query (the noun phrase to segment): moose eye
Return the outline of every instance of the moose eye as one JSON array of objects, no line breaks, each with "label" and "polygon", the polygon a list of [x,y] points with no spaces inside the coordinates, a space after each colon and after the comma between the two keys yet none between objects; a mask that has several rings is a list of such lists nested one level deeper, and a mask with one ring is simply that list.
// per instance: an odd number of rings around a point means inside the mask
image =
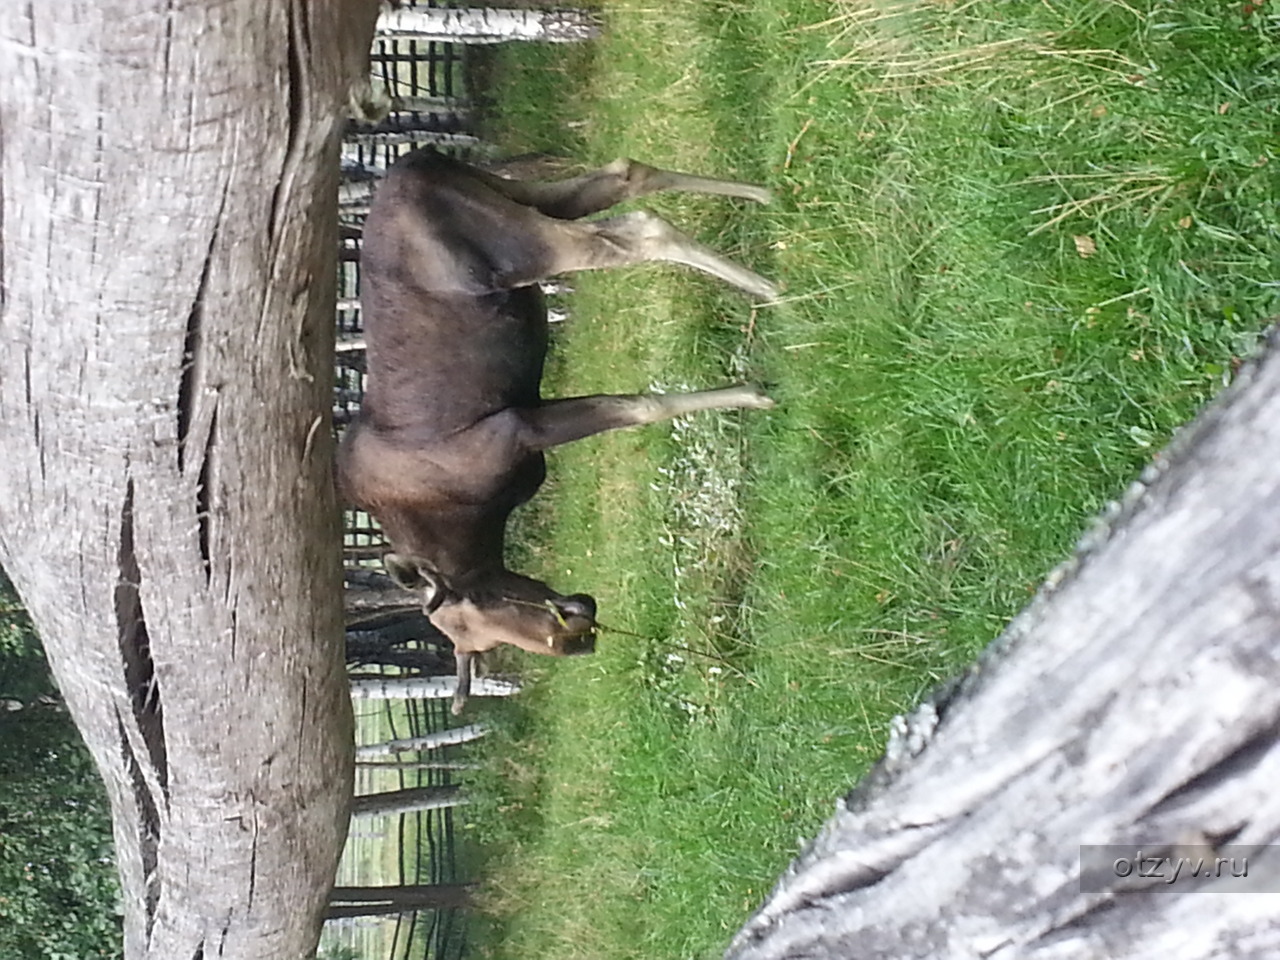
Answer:
[{"label": "moose eye", "polygon": [[593,598],[584,594],[576,594],[559,600],[558,605],[563,614],[577,616],[594,621],[596,613],[596,604]]}]

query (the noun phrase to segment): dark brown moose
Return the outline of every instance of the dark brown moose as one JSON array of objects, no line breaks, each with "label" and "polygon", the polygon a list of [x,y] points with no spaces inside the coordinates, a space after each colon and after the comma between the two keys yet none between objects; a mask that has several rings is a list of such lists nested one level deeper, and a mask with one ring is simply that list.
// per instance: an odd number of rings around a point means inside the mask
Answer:
[{"label": "dark brown moose", "polygon": [[562,273],[662,260],[690,265],[765,300],[777,297],[771,283],[697,243],[649,212],[633,212],[594,221],[579,220],[623,200],[667,189],[769,201],[769,192],[758,186],[694,177],[622,159],[582,176],[555,182],[511,181],[428,150],[412,151],[393,166],[378,190],[364,229],[361,277],[362,314],[367,346],[367,388],[359,418],[346,433],[339,453],[339,479],[349,500],[378,519],[394,551],[383,558],[390,574],[404,587],[423,591],[424,608],[458,653],[461,707],[470,674],[470,655],[507,643],[538,653],[558,655],[592,652],[595,643],[596,601],[584,594],[563,595],[541,582],[508,570],[504,563],[504,533],[510,512],[533,495],[545,478],[544,450],[597,433],[716,408],[769,408],[773,402],[752,386],[737,386],[685,394],[592,396],[544,401],[539,389],[548,342],[547,314],[539,281]]}]

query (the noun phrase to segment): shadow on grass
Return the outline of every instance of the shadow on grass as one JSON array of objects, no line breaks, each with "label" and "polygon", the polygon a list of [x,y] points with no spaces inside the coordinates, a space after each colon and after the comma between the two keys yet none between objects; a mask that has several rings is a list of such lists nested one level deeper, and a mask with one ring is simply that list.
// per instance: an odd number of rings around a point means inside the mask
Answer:
[{"label": "shadow on grass", "polygon": [[580,129],[591,108],[590,84],[596,68],[597,46],[594,42],[567,44],[512,43],[476,48],[468,54],[467,86],[472,94],[479,136],[500,145],[508,155],[536,152],[578,158],[586,154],[586,143]]}]

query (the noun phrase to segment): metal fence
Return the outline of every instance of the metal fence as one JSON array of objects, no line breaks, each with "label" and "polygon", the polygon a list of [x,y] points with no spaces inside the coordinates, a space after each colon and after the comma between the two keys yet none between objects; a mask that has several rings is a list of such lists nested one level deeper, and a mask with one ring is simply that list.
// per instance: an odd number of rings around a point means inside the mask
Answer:
[{"label": "metal fence", "polygon": [[[477,142],[471,130],[466,77],[467,48],[457,44],[384,37],[374,43],[371,74],[374,100],[389,101],[390,112],[375,123],[353,121],[342,154],[344,183],[338,289],[336,376],[333,413],[339,431],[358,412],[364,391],[364,353],[359,306],[361,229],[373,180],[402,154],[427,143],[452,151],[469,149]],[[383,875],[376,882],[409,885],[463,882],[457,857],[455,811],[444,809],[354,822],[340,875],[340,885],[358,886],[372,883],[365,868],[370,862],[397,862],[399,877]],[[358,917],[329,922],[322,948],[341,956],[343,948],[362,958],[458,960],[466,949],[467,917],[457,909],[432,909],[386,917]],[[419,736],[451,726],[448,701],[368,701],[357,705],[357,736],[389,739]],[[448,769],[360,769],[357,773],[357,794],[420,786],[449,785],[454,774]],[[373,564],[384,551],[384,539],[365,513],[348,509],[344,515],[343,555],[348,568]],[[431,643],[438,638],[425,636],[410,643]],[[372,668],[397,674],[396,667]]]},{"label": "metal fence", "polygon": [[[458,156],[491,155],[473,128],[473,108],[478,99],[467,83],[477,44],[504,39],[537,39],[561,43],[583,40],[599,34],[594,14],[577,9],[547,9],[536,0],[505,0],[504,9],[476,9],[435,0],[411,0],[383,11],[394,35],[379,34],[372,51],[370,104],[378,106],[375,120],[353,120],[342,153],[343,181],[340,202],[341,247],[339,260],[336,369],[333,416],[339,432],[358,412],[364,395],[365,355],[359,303],[361,230],[374,183],[398,157],[426,143]],[[450,808],[355,822],[338,876],[342,886],[447,884],[461,882],[454,809]],[[357,917],[329,922],[321,948],[339,956],[357,955],[362,960],[458,960],[466,951],[468,917],[457,909],[430,909],[389,917]],[[361,742],[421,736],[452,726],[447,700],[416,701],[362,701],[357,708],[357,735]],[[374,522],[362,511],[348,510],[344,516],[343,557],[351,578],[365,577],[385,551],[385,540]],[[449,769],[357,768],[357,795],[420,786],[449,786],[453,774]],[[443,24],[446,34],[466,33],[465,43],[441,42],[404,26],[413,20]],[[440,643],[441,637],[429,626],[409,642],[422,647]],[[385,865],[394,846],[397,876],[365,868],[376,862]],[[381,672],[398,673],[399,667],[380,667]],[[394,624],[402,641],[405,623]]]}]

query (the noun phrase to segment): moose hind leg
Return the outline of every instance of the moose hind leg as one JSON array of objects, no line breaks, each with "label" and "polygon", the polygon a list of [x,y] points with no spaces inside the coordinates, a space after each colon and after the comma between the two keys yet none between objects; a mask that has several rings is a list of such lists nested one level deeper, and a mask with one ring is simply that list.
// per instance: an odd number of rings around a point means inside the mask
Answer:
[{"label": "moose hind leg", "polygon": [[[771,300],[778,298],[779,291],[770,281],[722,256],[712,249],[697,242],[664,220],[646,211],[639,211],[591,223],[599,239],[595,252],[601,267],[614,266],[608,260],[617,257],[624,263],[663,261],[683,264],[716,277],[760,299]],[[576,269],[592,269],[594,263]]]},{"label": "moose hind leg", "polygon": [[701,411],[720,409],[771,409],[775,402],[753,385],[738,386],[686,393],[625,395],[601,395],[546,401],[540,406],[518,411],[522,426],[522,441],[529,449],[542,450],[606,431],[658,422]]},{"label": "moose hind leg", "polygon": [[771,201],[771,191],[757,185],[703,177],[661,169],[621,157],[599,169],[562,181],[530,181],[508,180],[487,173],[484,181],[492,188],[519,203],[533,207],[549,217],[572,220],[602,211],[623,201],[666,190],[734,197],[764,203]]},{"label": "moose hind leg", "polygon": [[664,261],[684,264],[716,277],[762,300],[776,300],[779,291],[770,281],[716,253],[650,212],[639,211],[596,221],[566,221],[545,216],[532,209],[515,205],[507,221],[482,239],[494,271],[494,282],[498,287],[510,289],[535,283],[563,273],[618,267],[653,261]]}]

